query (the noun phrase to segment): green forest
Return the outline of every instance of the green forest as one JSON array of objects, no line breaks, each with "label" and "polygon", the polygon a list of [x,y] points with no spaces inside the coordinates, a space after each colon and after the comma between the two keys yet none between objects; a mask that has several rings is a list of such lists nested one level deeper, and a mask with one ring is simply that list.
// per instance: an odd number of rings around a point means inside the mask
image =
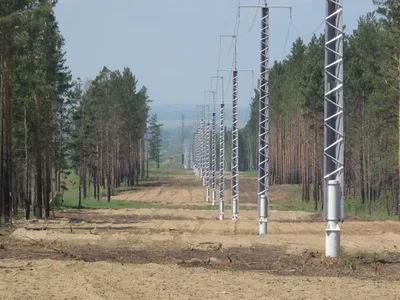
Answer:
[{"label": "green forest", "polygon": [[[148,132],[156,132],[152,137],[146,138],[150,99],[146,87],[137,87],[137,79],[130,69],[112,70],[104,67],[94,79],[83,82],[80,78],[74,81],[65,60],[64,41],[53,10],[58,1],[10,0],[3,0],[0,6],[0,113],[1,117],[0,128],[0,217],[6,224],[10,224],[13,217],[24,211],[28,220],[32,214],[38,218],[49,218],[51,207],[61,204],[65,190],[70,180],[68,176],[74,171],[77,175],[77,182],[72,183],[79,185],[79,207],[82,199],[87,197],[88,189],[92,189],[95,198],[100,199],[103,189],[109,202],[113,190],[123,183],[129,186],[137,185],[140,178],[146,174],[145,148],[152,139],[156,140],[152,149],[153,156],[159,150],[160,139],[158,119],[154,115]],[[154,131],[151,126],[159,130]]]},{"label": "green forest", "polygon": [[[390,216],[397,213],[397,206],[399,199],[399,160],[400,152],[399,137],[400,71],[400,1],[374,1],[377,10],[359,18],[357,29],[346,34],[344,45],[345,175],[346,196],[345,201],[349,209],[366,209],[369,213],[381,211]],[[314,35],[308,43],[299,38],[291,45],[290,54],[282,61],[273,61],[269,73],[270,125],[270,184],[302,184],[302,201],[313,201],[315,209],[322,209],[323,165],[323,121],[324,99],[324,49],[325,35]],[[239,157],[240,171],[251,171],[257,169],[259,92],[256,88],[251,105],[250,120],[245,127],[239,131]],[[227,158],[228,166],[230,153],[228,148]],[[230,140],[227,140],[227,148],[231,146]]]}]

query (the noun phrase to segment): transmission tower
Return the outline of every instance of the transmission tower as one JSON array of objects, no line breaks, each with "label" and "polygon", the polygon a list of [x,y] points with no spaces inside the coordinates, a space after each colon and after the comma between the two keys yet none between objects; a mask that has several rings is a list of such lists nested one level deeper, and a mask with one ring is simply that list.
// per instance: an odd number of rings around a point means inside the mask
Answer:
[{"label": "transmission tower", "polygon": [[212,114],[212,149],[211,147],[212,155],[212,164],[211,162],[212,168],[212,205],[214,206],[216,202],[216,114],[214,111]]},{"label": "transmission tower", "polygon": [[211,90],[210,91],[206,91],[203,93],[211,93],[212,95],[211,101],[210,102],[209,100],[208,109],[208,114],[210,114],[210,109],[211,103],[212,101],[213,107],[213,109],[211,121],[211,131],[209,139],[211,146],[208,150],[211,152],[211,163],[210,167],[211,171],[211,193],[212,205],[215,205],[216,199],[216,192],[215,188],[216,184],[216,147],[215,143],[216,139],[215,124],[216,123],[215,116],[215,91]]},{"label": "transmission tower", "polygon": [[232,113],[233,118],[232,125],[232,146],[231,169],[231,190],[232,212],[232,220],[236,220],[238,217],[240,195],[239,190],[239,155],[238,151],[239,147],[238,136],[238,72],[252,72],[254,77],[254,70],[246,69],[237,69],[235,66],[235,69],[219,69],[218,72],[227,71],[232,72],[233,78],[233,90]]},{"label": "transmission tower", "polygon": [[225,146],[225,123],[224,118],[225,120],[224,105],[224,81],[223,77],[220,77],[222,81],[222,101],[220,109],[220,191],[219,214],[219,220],[224,220],[225,202]]},{"label": "transmission tower", "polygon": [[202,117],[201,122],[201,139],[200,137],[201,143],[201,160],[200,164],[201,172],[201,178],[203,186],[204,187],[206,187],[206,169],[205,171],[206,163],[206,130],[205,121]]},{"label": "transmission tower", "polygon": [[[224,221],[225,199],[225,173],[224,175],[225,169],[225,137],[224,114],[225,116],[224,109],[224,76],[219,76],[219,72],[217,70],[217,76],[212,76],[211,79],[217,79],[222,81],[221,95],[220,112],[220,137],[219,170],[219,192],[220,196],[219,203],[219,219]],[[215,92],[218,94],[218,84]],[[221,35],[221,39],[225,35]]]},{"label": "transmission tower", "polygon": [[260,90],[259,113],[259,140],[258,173],[258,202],[259,224],[259,234],[263,235],[267,233],[267,225],[269,214],[269,131],[269,75],[268,71],[269,57],[269,9],[274,8],[289,8],[291,13],[291,6],[268,6],[265,0],[265,6],[239,6],[239,8],[261,8],[261,39],[260,62]]},{"label": "transmission tower", "polygon": [[209,191],[210,185],[210,161],[210,124],[211,123],[207,122],[206,127],[206,159],[205,163],[206,167],[205,166],[206,172],[206,202],[210,202],[210,189]]},{"label": "transmission tower", "polygon": [[198,106],[196,107],[200,109],[199,117],[200,115],[199,130],[199,135],[198,133],[199,139],[199,155],[198,153],[199,159],[198,165],[199,169],[199,175],[201,182],[202,180],[203,187],[205,187],[204,172],[204,149],[205,151],[204,142],[205,138],[204,137],[204,110],[204,105],[196,105]]},{"label": "transmission tower", "polygon": [[184,166],[185,159],[185,155],[184,150],[185,152],[184,137],[184,115],[185,114],[181,113],[181,150],[182,162],[181,162]]},{"label": "transmission tower", "polygon": [[235,62],[235,68],[233,71],[233,102],[232,106],[233,110],[232,135],[232,170],[231,168],[232,175],[231,180],[232,202],[232,219],[234,220],[238,218],[239,198],[239,166],[238,157],[239,159],[238,151],[239,147],[238,142],[238,73],[237,68]]},{"label": "transmission tower", "polygon": [[343,9],[342,0],[326,0],[325,45],[325,85],[324,108],[324,217],[328,222],[326,232],[326,257],[338,257],[340,254],[340,232],[339,221],[344,219],[344,138],[343,115]]},{"label": "transmission tower", "polygon": [[189,149],[187,145],[184,145],[184,169],[188,169],[189,167]]}]

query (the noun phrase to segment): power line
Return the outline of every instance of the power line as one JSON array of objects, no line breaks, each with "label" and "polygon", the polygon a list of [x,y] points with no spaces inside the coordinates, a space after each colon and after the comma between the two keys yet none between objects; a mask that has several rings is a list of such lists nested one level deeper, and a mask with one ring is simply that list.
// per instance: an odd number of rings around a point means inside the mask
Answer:
[{"label": "power line", "polygon": [[249,33],[252,29],[255,23],[255,22],[258,12],[261,1],[262,0],[259,0],[258,4],[257,5],[256,11],[251,25],[249,29],[248,30]]},{"label": "power line", "polygon": [[284,52],[285,54],[287,44],[290,31],[292,22],[292,18],[290,15],[290,20],[286,36],[285,41],[284,47],[281,57],[281,61],[283,60]]},{"label": "power line", "polygon": [[[226,90],[225,89],[225,94],[227,94],[228,90],[229,89],[232,77],[232,71],[229,76],[229,77]],[[235,59],[233,55],[231,68],[233,71]]]},{"label": "power line", "polygon": [[[234,29],[232,35],[236,35],[236,37],[240,26],[240,10],[239,8],[240,4],[240,0],[238,0],[238,6],[237,6],[238,8],[236,16],[235,24]],[[232,41],[228,52],[228,56],[229,55],[232,49],[233,43],[233,39]]]},{"label": "power line", "polygon": [[304,36],[310,36],[316,33],[321,27],[325,22],[325,17],[316,28],[310,33],[305,34],[299,31],[295,25],[291,22],[290,25],[297,31],[299,35]]},{"label": "power line", "polygon": [[246,114],[247,116],[245,124],[246,123],[250,120],[250,107],[252,98],[252,94],[254,89],[254,73],[252,73],[252,82],[250,92],[248,103],[248,105]]}]

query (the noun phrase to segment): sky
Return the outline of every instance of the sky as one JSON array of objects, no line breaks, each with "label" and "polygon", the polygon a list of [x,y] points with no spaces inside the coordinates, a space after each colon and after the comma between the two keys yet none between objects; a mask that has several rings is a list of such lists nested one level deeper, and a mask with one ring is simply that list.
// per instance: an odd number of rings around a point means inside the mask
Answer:
[{"label": "sky", "polygon": [[[67,63],[71,70],[74,78],[93,79],[104,65],[113,70],[129,67],[136,76],[140,86],[145,85],[154,105],[181,104],[197,106],[207,101],[211,94],[205,95],[203,91],[210,90],[211,76],[217,76],[217,69],[231,69],[233,54],[230,38],[220,38],[220,34],[233,35],[235,24],[239,23],[237,34],[237,57],[238,69],[247,69],[254,70],[254,77],[252,72],[239,72],[239,107],[248,107],[251,95],[259,76],[260,24],[260,11],[252,8],[242,8],[237,22],[238,1],[242,5],[258,5],[258,0],[93,0],[60,0],[55,10],[61,33],[64,37]],[[280,60],[288,54],[294,40],[300,36],[307,44],[313,33],[319,34],[324,31],[325,0],[269,0],[268,5],[292,5],[292,19],[288,9],[270,9],[270,65],[275,60]],[[347,34],[356,28],[359,17],[373,10],[372,0],[344,0],[344,20]],[[230,72],[221,72],[225,82],[225,101],[231,101],[232,91]],[[219,88],[218,101],[220,101],[222,88]],[[213,80],[213,90],[217,81]]]}]

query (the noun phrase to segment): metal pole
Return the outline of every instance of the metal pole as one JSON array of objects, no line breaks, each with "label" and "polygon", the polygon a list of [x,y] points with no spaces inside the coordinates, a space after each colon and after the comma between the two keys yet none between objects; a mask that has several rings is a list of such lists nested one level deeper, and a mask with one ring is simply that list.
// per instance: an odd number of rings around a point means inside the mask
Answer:
[{"label": "metal pole", "polygon": [[182,121],[181,128],[181,152],[182,160],[181,162],[184,166],[185,160],[185,155],[184,150],[185,152],[184,137],[184,115],[185,114],[181,113],[181,123]]},{"label": "metal pole", "polygon": [[269,196],[268,192],[269,186],[269,167],[268,163],[269,143],[269,78],[268,67],[269,57],[268,52],[269,48],[269,9],[263,6],[262,10],[261,27],[261,48],[260,55],[261,53],[260,66],[260,90],[259,113],[259,160],[258,188],[259,210],[259,234],[262,235],[267,233],[268,214],[262,208],[269,208]]},{"label": "metal pole", "polygon": [[195,149],[195,153],[194,151],[195,156],[194,163],[196,174],[196,176],[200,178],[201,176],[201,163],[200,159],[201,149],[200,145],[201,133],[201,125],[200,121],[198,121],[197,132],[196,130]]},{"label": "metal pole", "polygon": [[188,169],[189,167],[189,149],[187,145],[185,145],[184,148],[184,169]]},{"label": "metal pole", "polygon": [[232,220],[236,220],[238,217],[239,195],[239,183],[238,160],[238,115],[238,72],[236,68],[233,72],[233,101],[232,106],[233,112],[232,135],[232,156],[231,179],[231,187],[232,209]]},{"label": "metal pole", "polygon": [[206,149],[206,137],[205,132],[206,130],[205,121],[202,117],[201,124],[201,176],[203,187],[206,187],[206,179],[205,175],[206,175],[205,169],[206,163],[205,165]]},{"label": "metal pole", "polygon": [[264,6],[244,5],[238,7],[241,8],[261,8],[262,15],[261,20],[261,29],[260,74],[260,92],[259,115],[259,146],[258,169],[258,202],[259,224],[259,234],[263,235],[267,233],[267,225],[269,214],[269,141],[269,75],[268,71],[269,57],[269,8],[290,8],[290,19],[292,12],[292,7],[285,5],[267,5],[266,0]]},{"label": "metal pole", "polygon": [[225,202],[225,194],[224,196],[225,188],[225,178],[224,174],[225,162],[225,142],[224,113],[224,103],[221,103],[220,110],[220,180],[219,184],[220,189],[219,216],[219,220],[224,220]]},{"label": "metal pole", "polygon": [[[343,115],[343,9],[342,0],[326,0],[325,44],[325,85],[324,108],[324,217],[328,222],[326,232],[326,256],[332,257],[336,257],[340,255],[340,235],[339,218],[343,221],[344,217],[344,138]],[[337,193],[333,192],[328,192],[329,184],[337,184],[340,186]],[[329,211],[334,207],[336,202],[339,207],[339,213],[336,215]]]},{"label": "metal pole", "polygon": [[207,122],[206,129],[206,157],[205,161],[206,179],[205,178],[206,184],[206,202],[210,202],[210,189],[209,191],[210,185],[210,180],[209,176],[210,166],[210,124],[211,123]]},{"label": "metal pole", "polygon": [[216,114],[214,111],[212,114],[212,149],[211,147],[212,153],[212,205],[214,206],[216,202]]},{"label": "metal pole", "polygon": [[[213,109],[212,114],[212,119],[211,140],[211,180],[212,206],[214,206],[216,202],[216,121],[215,104],[216,100],[215,97],[215,93],[214,91],[210,91],[212,94]],[[211,80],[212,82],[212,77]]]},{"label": "metal pole", "polygon": [[201,182],[202,180],[203,187],[205,186],[204,177],[204,168],[203,170],[204,165],[203,161],[204,157],[204,144],[203,146],[204,138],[204,119],[203,121],[204,115],[204,107],[205,106],[201,105],[196,106],[201,109],[200,112],[199,134],[199,175]]},{"label": "metal pole", "polygon": [[198,121],[197,124],[197,130],[195,134],[195,137],[194,142],[195,140],[194,146],[194,150],[193,155],[194,153],[193,165],[196,176],[197,177],[199,177],[199,138],[200,126]]},{"label": "metal pole", "polygon": [[[197,129],[195,133],[195,139],[193,155],[193,165],[196,176],[200,178],[199,157],[200,149],[199,140],[199,136],[201,128],[198,110],[197,113]],[[198,108],[198,106],[195,107]]]},{"label": "metal pole", "polygon": [[198,120],[197,123],[197,128],[195,133],[193,133],[192,144],[192,163],[193,171],[196,177],[198,177],[197,166],[197,142],[198,124]]},{"label": "metal pole", "polygon": [[[215,205],[216,197],[215,184],[216,176],[215,178],[216,167],[215,154],[216,150],[215,143],[215,92],[211,90],[210,91],[206,91],[203,93],[212,93],[212,98],[211,98],[213,105],[213,111],[211,121],[211,126],[210,131],[211,136],[209,135],[207,142],[212,144],[208,146],[208,155],[209,159],[211,158],[208,172],[209,176],[211,171],[211,173],[209,186],[209,188],[211,184],[211,191],[212,205]],[[208,107],[208,118],[210,114],[210,109],[211,101],[210,101],[207,107]]]},{"label": "metal pole", "polygon": [[[218,72],[223,71],[228,71],[232,72],[233,76],[233,90],[232,113],[233,117],[232,130],[232,145],[231,168],[231,191],[232,213],[232,220],[236,220],[238,217],[240,195],[239,186],[239,157],[238,128],[238,72],[241,71],[247,72],[248,70],[254,74],[254,70],[248,69],[237,69],[236,66],[234,70],[228,69],[219,69]],[[236,65],[236,59],[235,62]]]},{"label": "metal pole", "polygon": [[196,162],[196,167],[197,177],[201,178],[201,161],[200,157],[201,153],[200,141],[201,137],[201,126],[199,121],[198,131],[197,129],[196,138],[196,159],[195,164]]},{"label": "metal pole", "polygon": [[220,191],[219,214],[219,220],[224,220],[225,204],[225,148],[225,126],[224,97],[224,78],[220,77],[222,81],[222,88],[221,90],[222,92],[221,97],[222,95],[222,101],[220,109],[220,183],[219,181],[220,187]]}]

